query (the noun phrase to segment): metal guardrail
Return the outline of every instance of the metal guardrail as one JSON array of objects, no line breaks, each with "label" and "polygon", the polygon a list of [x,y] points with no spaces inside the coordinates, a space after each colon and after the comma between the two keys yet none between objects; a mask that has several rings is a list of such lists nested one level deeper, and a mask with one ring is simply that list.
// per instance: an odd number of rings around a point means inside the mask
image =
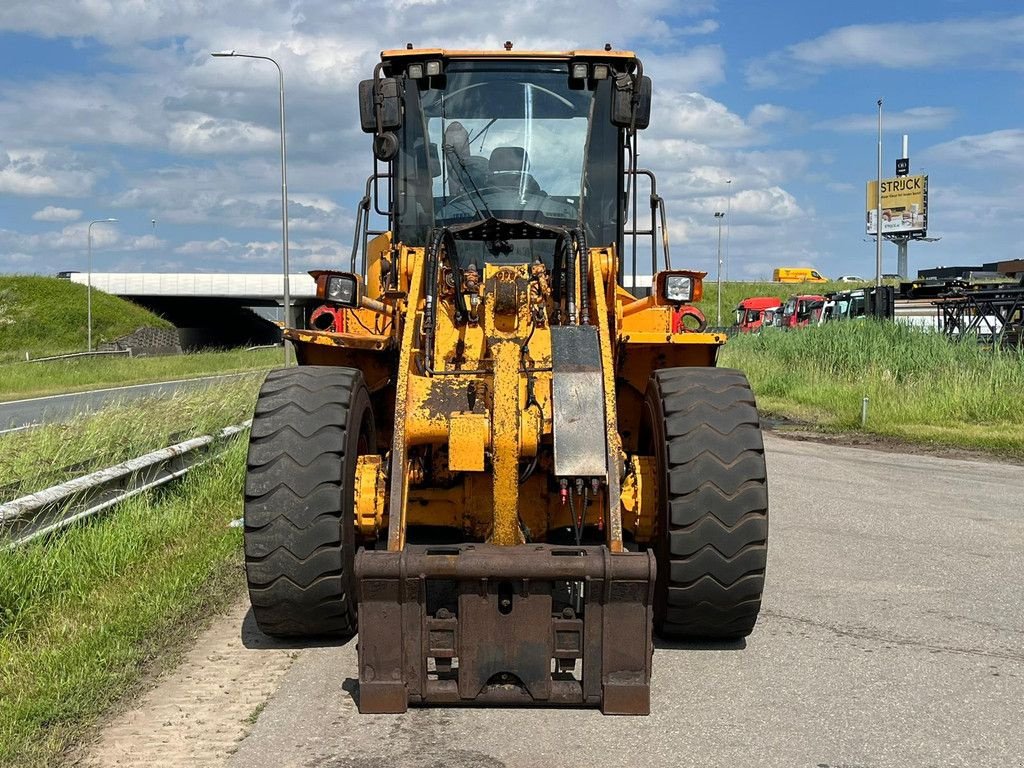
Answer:
[{"label": "metal guardrail", "polygon": [[132,351],[130,348],[123,350],[107,350],[87,352],[80,352],[34,358],[30,358],[27,351],[25,362],[39,362],[60,360],[83,357],[96,357],[112,355],[125,355],[132,358]]},{"label": "metal guardrail", "polygon": [[174,480],[211,459],[224,442],[248,429],[252,425],[249,421],[228,427],[216,434],[197,437],[22,497],[0,506],[0,547],[12,548],[49,534],[85,518],[92,516],[136,495]]}]

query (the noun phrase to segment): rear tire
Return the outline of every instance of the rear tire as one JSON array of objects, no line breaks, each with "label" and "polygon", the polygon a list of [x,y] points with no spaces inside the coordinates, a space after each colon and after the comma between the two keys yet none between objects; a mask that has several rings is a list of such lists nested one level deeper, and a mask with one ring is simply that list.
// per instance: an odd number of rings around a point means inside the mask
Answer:
[{"label": "rear tire", "polygon": [[730,640],[745,637],[753,630],[760,607],[767,555],[768,511],[767,481],[762,437],[754,397],[742,371],[713,368],[676,368],[655,371],[648,385],[646,414],[649,438],[660,468],[656,549],[658,570],[655,605],[655,628],[662,636],[684,639]]},{"label": "rear tire", "polygon": [[283,637],[354,634],[357,628],[353,565],[356,546],[354,519],[354,483],[357,455],[375,449],[375,431],[369,396],[360,371],[341,367],[311,366],[276,370],[267,375],[256,404],[248,449],[244,515],[245,563],[249,594],[256,622],[265,634]]}]

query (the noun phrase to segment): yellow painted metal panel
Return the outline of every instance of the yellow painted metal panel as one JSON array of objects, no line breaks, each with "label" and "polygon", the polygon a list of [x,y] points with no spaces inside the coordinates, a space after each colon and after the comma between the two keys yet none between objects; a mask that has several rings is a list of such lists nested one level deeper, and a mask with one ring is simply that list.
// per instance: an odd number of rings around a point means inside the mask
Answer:
[{"label": "yellow painted metal panel", "polygon": [[448,469],[453,472],[484,472],[484,463],[485,449],[488,444],[490,424],[486,414],[466,413],[452,413],[449,418]]}]

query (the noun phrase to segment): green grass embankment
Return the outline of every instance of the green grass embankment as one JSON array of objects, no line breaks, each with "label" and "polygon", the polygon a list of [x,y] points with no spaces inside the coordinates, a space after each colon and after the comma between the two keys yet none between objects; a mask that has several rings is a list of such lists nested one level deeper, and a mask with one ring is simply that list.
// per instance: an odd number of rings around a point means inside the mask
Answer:
[{"label": "green grass embankment", "polygon": [[177,647],[204,617],[215,614],[240,592],[241,532],[227,525],[241,514],[246,445],[238,439],[224,454],[166,490],[135,497],[101,520],[74,528],[47,541],[0,553],[0,733],[0,765],[28,768],[56,765],[118,699],[137,688],[152,660]]},{"label": "green grass embankment", "polygon": [[1024,402],[1019,394],[1024,390],[1024,352],[993,352],[972,343],[950,343],[944,336],[886,322],[856,321],[784,332],[732,337],[720,355],[720,365],[743,369],[749,378],[763,413],[794,419],[833,431],[861,430],[860,418],[862,397],[869,397],[868,421],[864,431],[911,441],[978,449],[1024,459]]},{"label": "green grass embankment", "polygon": [[[247,351],[239,349],[160,357],[127,358],[118,356],[68,359],[39,362],[25,362],[26,352],[33,358],[82,351],[86,349],[86,286],[63,279],[37,276],[0,276],[0,401],[59,393],[268,368],[281,363],[281,349]],[[95,290],[92,294],[94,345],[131,333],[141,327],[172,328],[171,324],[147,310],[121,298]]]},{"label": "green grass embankment", "polygon": [[[0,276],[0,362],[25,359],[26,351],[33,357],[87,350],[87,287],[66,279],[38,276]],[[149,311],[124,299],[93,289],[92,294],[92,330],[94,346],[130,333],[141,327],[172,328],[170,323]]]}]

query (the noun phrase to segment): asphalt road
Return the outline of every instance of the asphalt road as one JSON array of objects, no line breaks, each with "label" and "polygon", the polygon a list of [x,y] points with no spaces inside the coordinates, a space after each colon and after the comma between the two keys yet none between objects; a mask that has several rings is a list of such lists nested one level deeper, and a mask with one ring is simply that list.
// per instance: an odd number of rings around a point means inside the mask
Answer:
[{"label": "asphalt road", "polygon": [[254,374],[246,371],[245,373],[211,376],[181,380],[100,389],[90,391],[24,399],[4,402],[0,402],[0,434],[34,425],[66,420],[82,413],[94,412],[112,404],[140,398],[165,397],[181,391],[210,385],[219,381]]},{"label": "asphalt road", "polygon": [[538,768],[552,766],[808,766],[815,768],[874,768],[878,766],[1020,766],[1024,757],[1024,475],[1022,467],[853,449],[767,437],[771,500],[770,554],[767,591],[759,624],[743,648],[708,649],[660,644],[654,655],[652,716],[645,718],[612,718],[590,710],[413,709],[403,716],[359,716],[354,701],[355,643],[303,651],[229,764],[237,768],[300,766],[312,768]]}]

